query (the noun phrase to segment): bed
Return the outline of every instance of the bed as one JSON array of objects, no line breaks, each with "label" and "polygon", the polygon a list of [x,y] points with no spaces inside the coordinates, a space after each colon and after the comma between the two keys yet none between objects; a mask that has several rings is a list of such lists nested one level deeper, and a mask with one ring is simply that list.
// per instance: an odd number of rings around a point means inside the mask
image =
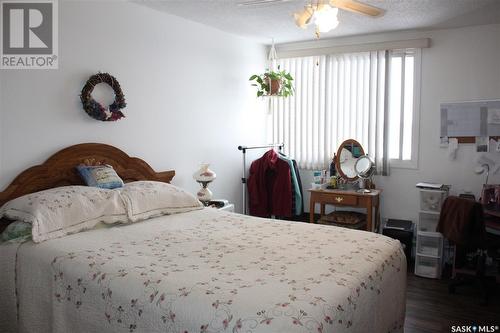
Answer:
[{"label": "bed", "polygon": [[[263,332],[403,332],[405,311],[406,261],[399,242],[378,234],[334,227],[295,222],[269,220],[205,208],[183,213],[160,216],[136,223],[99,228],[37,243],[32,242],[0,244],[0,257],[2,272],[0,276],[0,331],[5,332]],[[114,166],[120,176],[126,181],[149,180],[170,182],[175,173],[171,171],[156,173],[146,162],[129,156],[117,148],[101,144],[83,144],[67,148],[55,154],[43,164],[24,171],[0,195],[0,205],[19,196],[58,186],[81,183],[73,168],[82,161],[97,160]]]}]

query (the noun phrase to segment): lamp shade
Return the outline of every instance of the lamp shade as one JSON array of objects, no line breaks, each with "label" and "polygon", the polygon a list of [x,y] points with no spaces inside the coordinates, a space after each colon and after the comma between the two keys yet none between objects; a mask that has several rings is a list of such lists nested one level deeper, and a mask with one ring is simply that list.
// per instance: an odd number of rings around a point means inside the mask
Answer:
[{"label": "lamp shade", "polygon": [[202,163],[199,168],[193,175],[193,179],[197,181],[198,182],[210,182],[216,179],[216,173],[209,169],[210,164],[206,163]]}]

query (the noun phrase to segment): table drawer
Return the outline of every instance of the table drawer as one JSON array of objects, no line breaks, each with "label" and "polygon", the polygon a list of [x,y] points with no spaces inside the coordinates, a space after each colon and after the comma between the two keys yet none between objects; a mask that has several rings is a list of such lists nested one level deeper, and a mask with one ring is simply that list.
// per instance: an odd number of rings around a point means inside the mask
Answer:
[{"label": "table drawer", "polygon": [[356,206],[358,203],[358,197],[354,195],[346,195],[330,193],[317,193],[315,197],[317,202],[331,203],[335,205],[339,205]]}]

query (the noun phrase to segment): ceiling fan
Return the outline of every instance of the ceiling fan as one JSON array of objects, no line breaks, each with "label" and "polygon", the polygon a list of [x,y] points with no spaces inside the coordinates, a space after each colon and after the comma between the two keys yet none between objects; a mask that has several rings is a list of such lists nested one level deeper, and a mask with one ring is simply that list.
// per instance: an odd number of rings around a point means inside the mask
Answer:
[{"label": "ceiling fan", "polygon": [[336,28],[339,24],[338,17],[338,10],[341,9],[372,17],[380,17],[384,12],[384,10],[376,7],[353,0],[311,0],[311,2],[305,6],[303,10],[294,14],[294,17],[296,25],[304,29],[311,23],[315,23],[316,27],[316,37],[320,38],[320,33],[327,32]]}]

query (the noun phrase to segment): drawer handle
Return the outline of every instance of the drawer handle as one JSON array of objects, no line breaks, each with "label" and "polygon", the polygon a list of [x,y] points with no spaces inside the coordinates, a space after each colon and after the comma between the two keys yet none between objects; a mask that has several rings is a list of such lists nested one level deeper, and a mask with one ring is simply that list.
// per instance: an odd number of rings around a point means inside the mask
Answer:
[{"label": "drawer handle", "polygon": [[335,200],[339,203],[343,201],[345,199],[342,197],[335,197]]}]

